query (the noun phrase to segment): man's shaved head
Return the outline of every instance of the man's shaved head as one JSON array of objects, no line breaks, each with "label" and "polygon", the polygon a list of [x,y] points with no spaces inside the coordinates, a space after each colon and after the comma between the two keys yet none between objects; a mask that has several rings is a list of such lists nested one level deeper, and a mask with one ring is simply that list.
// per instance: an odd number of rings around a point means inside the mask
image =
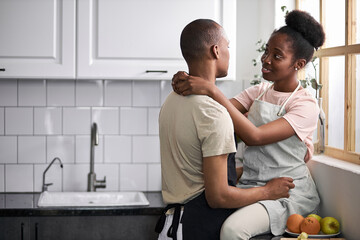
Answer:
[{"label": "man's shaved head", "polygon": [[199,60],[205,56],[207,50],[213,45],[218,44],[222,37],[224,32],[222,27],[214,21],[209,19],[197,19],[187,25],[183,30],[181,34],[180,43],[182,54],[186,62],[191,62],[195,60]]}]

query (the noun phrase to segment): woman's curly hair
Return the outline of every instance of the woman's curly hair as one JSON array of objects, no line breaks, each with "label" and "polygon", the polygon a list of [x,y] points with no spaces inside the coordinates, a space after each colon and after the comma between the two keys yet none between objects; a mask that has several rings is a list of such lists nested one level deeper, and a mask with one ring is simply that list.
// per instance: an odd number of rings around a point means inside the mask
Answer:
[{"label": "woman's curly hair", "polygon": [[315,20],[309,13],[303,11],[297,10],[293,10],[287,14],[285,20],[286,26],[281,27],[279,30],[275,30],[273,34],[279,33],[283,33],[287,34],[291,41],[294,52],[294,60],[299,59],[304,59],[308,62],[311,61],[315,48],[316,50],[322,46],[325,40],[325,34],[322,25]]}]

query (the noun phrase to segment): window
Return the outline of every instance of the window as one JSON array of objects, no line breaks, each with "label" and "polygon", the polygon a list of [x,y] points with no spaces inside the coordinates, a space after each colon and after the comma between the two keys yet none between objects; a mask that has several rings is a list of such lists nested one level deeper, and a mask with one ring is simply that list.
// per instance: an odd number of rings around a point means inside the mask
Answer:
[{"label": "window", "polygon": [[358,164],[360,164],[360,0],[297,0],[296,3],[297,8],[308,12],[323,25],[326,35],[326,41],[323,47],[314,54],[319,58],[318,70],[318,78],[323,87],[320,91],[320,96],[323,101],[322,106],[326,116],[325,127],[325,145],[324,154]]}]

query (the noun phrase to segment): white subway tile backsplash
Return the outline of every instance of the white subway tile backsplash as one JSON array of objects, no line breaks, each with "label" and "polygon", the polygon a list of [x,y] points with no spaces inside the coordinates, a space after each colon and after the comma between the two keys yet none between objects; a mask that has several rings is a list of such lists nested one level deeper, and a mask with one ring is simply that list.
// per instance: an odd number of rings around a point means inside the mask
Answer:
[{"label": "white subway tile backsplash", "polygon": [[147,191],[147,169],[146,164],[121,164],[120,167],[120,191]]},{"label": "white subway tile backsplash", "polygon": [[50,107],[48,108],[35,108],[34,111],[34,134],[37,135],[51,135],[58,134],[58,135],[62,133],[62,109],[60,108]]},{"label": "white subway tile backsplash", "polygon": [[148,121],[148,134],[151,135],[158,135],[159,133],[159,125],[158,121],[160,110],[160,108],[149,108],[148,111],[148,116],[149,114]]},{"label": "white subway tile backsplash", "polygon": [[117,164],[95,164],[94,169],[96,176],[97,180],[103,180],[105,176],[106,178],[106,188],[98,188],[97,191],[118,191],[120,190],[119,185],[119,165]]},{"label": "white subway tile backsplash", "polygon": [[46,161],[45,157],[46,153],[46,140],[44,136],[22,136],[18,137],[18,162],[21,163],[45,163]]},{"label": "white subway tile backsplash", "polygon": [[[76,156],[75,154],[76,163],[90,163],[90,136],[76,136]],[[94,148],[94,153],[95,153],[94,157],[94,161],[95,163],[99,163],[103,162],[104,137],[103,136],[99,136],[99,140],[98,144]]]},{"label": "white subway tile backsplash", "polygon": [[[51,167],[48,170],[45,175],[45,183],[53,183],[52,185],[48,186],[48,191],[62,191],[63,186],[62,181],[63,170],[60,166],[59,162],[55,161]],[[34,167],[34,191],[39,192],[43,191],[42,190],[43,180],[43,174],[46,169],[49,165],[50,164],[35,164]]]},{"label": "white subway tile backsplash", "polygon": [[5,163],[9,163],[14,164],[12,163],[17,163],[17,137],[15,136],[0,136],[0,163],[4,164]]},{"label": "white subway tile backsplash", "polygon": [[119,134],[119,108],[111,107],[108,107],[104,108],[92,108],[92,122],[93,122],[97,123],[98,129],[99,134]]},{"label": "white subway tile backsplash", "polygon": [[4,126],[5,120],[5,112],[4,108],[0,108],[0,135],[4,135],[5,130]]},{"label": "white subway tile backsplash", "polygon": [[75,158],[75,137],[73,136],[48,136],[47,139],[47,160],[46,162],[50,163],[55,157],[59,157],[63,163],[74,163],[75,161],[74,156]]},{"label": "white subway tile backsplash", "polygon": [[76,84],[76,106],[103,106],[103,82],[102,80],[90,81],[83,80],[81,81],[77,81]]},{"label": "white subway tile backsplash", "polygon": [[4,192],[5,190],[5,181],[4,183],[5,177],[4,179],[5,174],[5,170],[4,165],[0,165],[0,192]]},{"label": "white subway tile backsplash", "polygon": [[48,188],[49,191],[87,191],[87,178],[90,168],[90,142],[91,122],[97,122],[99,134],[99,145],[95,146],[95,171],[99,180],[106,176],[107,182],[107,188],[97,190],[102,191],[161,191],[161,181],[160,155],[158,133],[158,116],[164,95],[171,91],[171,86],[169,82],[159,81],[136,81],[90,80],[86,81],[62,80],[41,80],[22,79],[18,80],[0,80],[0,192],[16,192],[41,191],[42,185],[42,175],[47,166],[55,157],[59,157],[64,164],[63,172],[56,161],[46,174],[46,183],[55,183]]},{"label": "white subway tile backsplash", "polygon": [[9,79],[10,80],[4,79],[0,79],[0,106],[17,106],[18,101],[17,86],[17,80]]},{"label": "white subway tile backsplash", "polygon": [[162,184],[161,183],[161,165],[159,164],[148,164],[148,186],[147,190],[150,191],[161,191]]},{"label": "white subway tile backsplash", "polygon": [[71,80],[67,80],[63,81],[59,80],[48,80],[47,83],[47,105],[50,106],[75,106],[75,81]]},{"label": "white subway tile backsplash", "polygon": [[63,175],[63,191],[83,191],[81,192],[87,191],[87,176],[89,172],[89,165],[87,164],[64,164]]},{"label": "white subway tile backsplash", "polygon": [[8,192],[30,192],[34,190],[33,185],[33,174],[34,176],[33,169],[33,165],[31,164],[19,164],[17,165],[6,165],[5,168],[5,191]]},{"label": "white subway tile backsplash", "polygon": [[33,208],[34,206],[34,199],[32,195],[26,194],[9,194],[6,196],[6,200],[5,204],[6,208]]},{"label": "white subway tile backsplash", "polygon": [[63,108],[63,133],[66,134],[90,134],[91,125],[90,122],[91,115],[90,108],[88,107],[79,107],[75,108]]},{"label": "white subway tile backsplash", "polygon": [[44,80],[35,80],[27,79],[25,80],[19,80],[18,84],[18,88],[19,106],[46,106],[46,81]]},{"label": "white subway tile backsplash", "polygon": [[160,92],[161,98],[161,105],[163,104],[169,94],[173,91],[172,88],[171,81],[161,81],[160,90],[161,88]]},{"label": "white subway tile backsplash", "polygon": [[159,137],[157,136],[133,136],[133,143],[132,154],[133,152],[132,158],[134,163],[159,163],[160,161],[160,146]]},{"label": "white subway tile backsplash", "polygon": [[118,81],[106,80],[104,84],[105,89],[104,93],[105,92],[104,96],[105,106],[131,106],[132,104],[132,82],[130,81]]},{"label": "white subway tile backsplash", "polygon": [[0,208],[5,208],[5,195],[4,194],[0,194]]},{"label": "white subway tile backsplash", "polygon": [[158,81],[153,82],[145,81],[134,81],[133,84],[133,106],[153,106],[157,107],[160,106],[160,85]]},{"label": "white subway tile backsplash", "polygon": [[104,143],[105,141],[104,149],[105,153],[104,155],[105,157],[104,162],[107,163],[127,163],[131,162],[131,137],[129,136],[105,136],[105,138]]},{"label": "white subway tile backsplash", "polygon": [[147,133],[147,109],[145,108],[132,108],[124,107],[120,109],[120,134],[125,135],[146,135]]},{"label": "white subway tile backsplash", "polygon": [[25,107],[19,107],[17,108],[12,107],[8,108],[5,108],[5,134],[8,135],[32,135],[33,133],[33,108]]}]

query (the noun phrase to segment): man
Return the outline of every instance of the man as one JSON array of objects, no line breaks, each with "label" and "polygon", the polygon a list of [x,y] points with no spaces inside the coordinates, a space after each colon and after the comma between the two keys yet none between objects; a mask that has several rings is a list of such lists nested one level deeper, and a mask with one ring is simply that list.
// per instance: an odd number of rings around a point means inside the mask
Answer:
[{"label": "man", "polygon": [[[229,154],[236,152],[233,124],[227,110],[217,102],[207,96],[201,95],[180,96],[173,92],[167,97],[161,109],[159,119],[162,177],[162,193],[164,201],[168,206],[158,224],[159,239],[166,239],[170,237],[174,239],[219,239],[221,226],[225,219],[237,208],[251,204],[261,200],[288,197],[288,190],[294,187],[291,178],[281,178],[272,180],[262,187],[247,189],[237,188],[228,184],[228,169],[227,159]],[[180,42],[182,53],[189,69],[189,75],[198,76],[212,83],[218,78],[227,76],[229,61],[229,43],[223,28],[214,21],[206,19],[198,19],[188,24],[182,32]]]}]

